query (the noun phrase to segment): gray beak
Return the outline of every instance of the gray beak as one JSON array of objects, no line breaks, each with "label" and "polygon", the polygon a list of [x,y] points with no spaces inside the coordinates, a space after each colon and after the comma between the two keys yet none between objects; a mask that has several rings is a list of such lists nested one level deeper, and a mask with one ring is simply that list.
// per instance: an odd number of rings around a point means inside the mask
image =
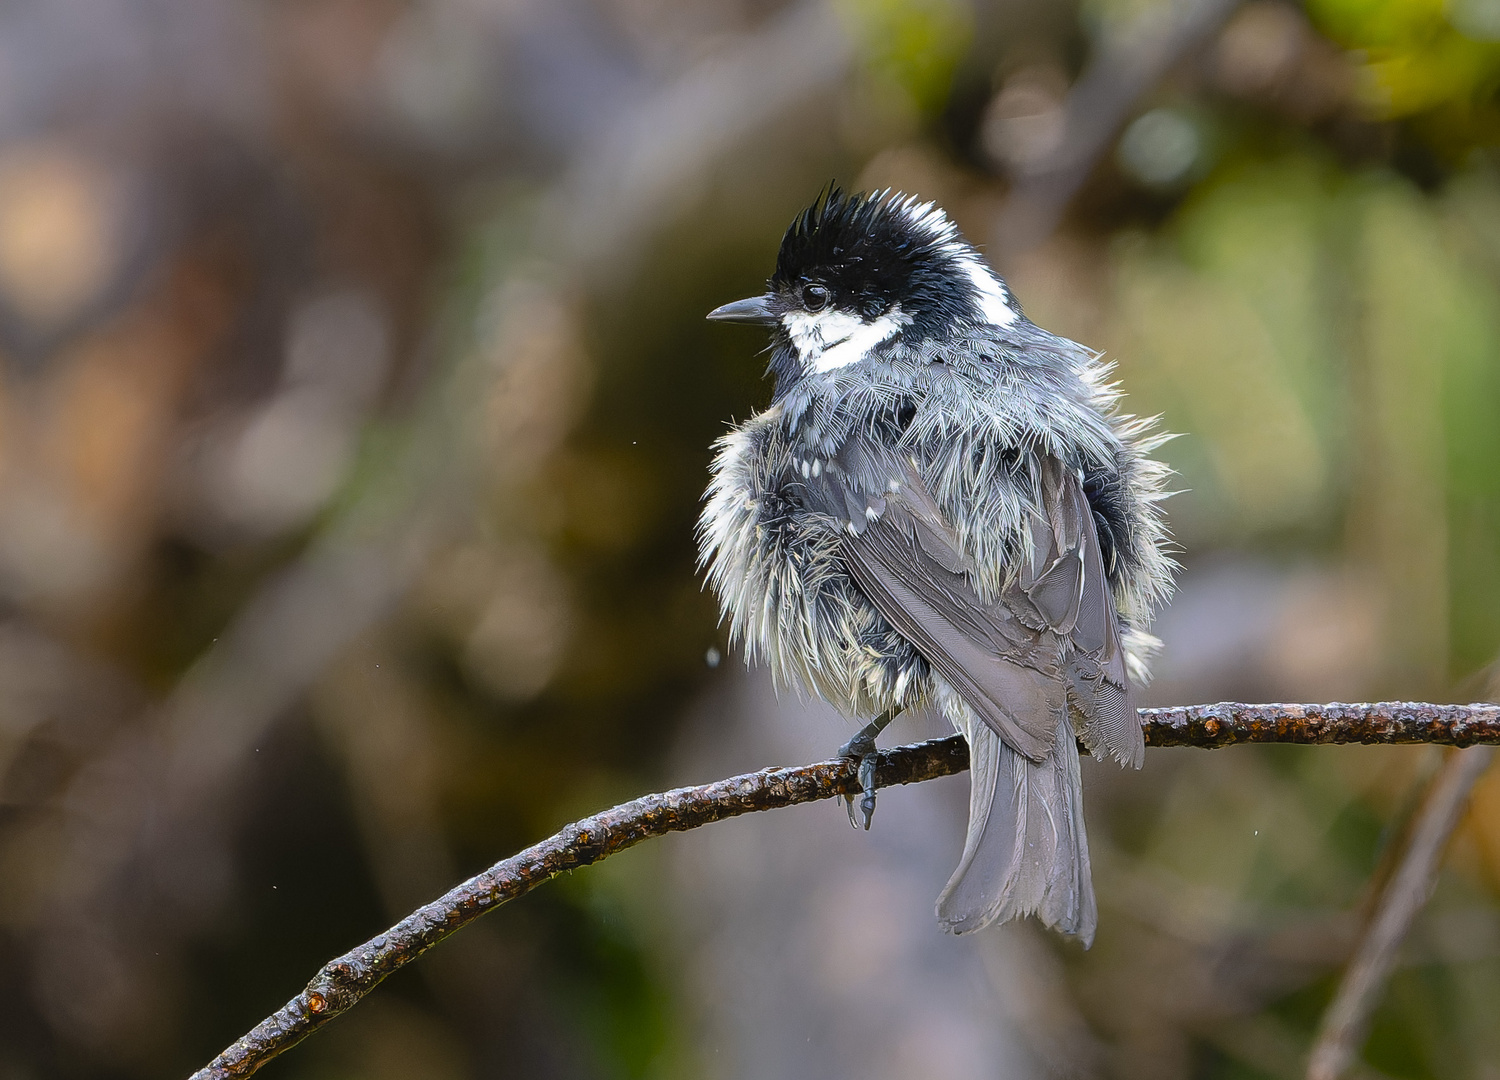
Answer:
[{"label": "gray beak", "polygon": [[770,306],[771,295],[764,295],[741,300],[718,307],[707,315],[707,319],[715,321],[736,322],[771,325],[775,324],[777,319]]}]

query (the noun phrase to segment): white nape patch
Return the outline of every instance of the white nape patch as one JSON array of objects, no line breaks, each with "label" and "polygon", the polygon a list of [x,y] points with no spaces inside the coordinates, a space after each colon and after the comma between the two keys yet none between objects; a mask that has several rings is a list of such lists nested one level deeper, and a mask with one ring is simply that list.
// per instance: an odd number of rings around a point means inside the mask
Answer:
[{"label": "white nape patch", "polygon": [[1017,313],[1011,305],[1008,291],[997,275],[987,266],[972,247],[961,239],[956,226],[934,202],[918,202],[914,196],[893,196],[891,207],[904,215],[913,227],[923,231],[942,247],[943,252],[953,258],[968,279],[975,292],[975,300],[982,317],[991,325],[1004,326],[1016,321]]},{"label": "white nape patch", "polygon": [[1016,321],[1017,313],[1010,304],[1007,289],[997,276],[973,254],[966,251],[960,256],[960,264],[963,268],[975,290],[977,304],[984,319],[993,325],[1004,326]]},{"label": "white nape patch", "polygon": [[958,237],[957,227],[947,215],[945,211],[933,201],[919,202],[915,195],[896,195],[892,202],[892,208],[904,214],[913,227],[926,232],[936,241],[956,241]]},{"label": "white nape patch", "polygon": [[782,321],[805,368],[813,372],[823,373],[855,363],[865,358],[872,349],[896,336],[907,321],[897,305],[874,322],[866,322],[857,315],[835,309],[816,313],[797,311],[783,315]]}]

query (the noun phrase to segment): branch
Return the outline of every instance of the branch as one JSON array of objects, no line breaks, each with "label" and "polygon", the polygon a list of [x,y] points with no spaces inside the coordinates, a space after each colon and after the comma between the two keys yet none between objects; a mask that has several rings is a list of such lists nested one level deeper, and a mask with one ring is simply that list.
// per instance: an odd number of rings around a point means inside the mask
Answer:
[{"label": "branch", "polygon": [[[192,1080],[223,1080],[246,1076],[358,1002],[382,980],[487,911],[523,895],[559,873],[590,865],[654,836],[683,831],[744,814],[858,793],[861,787],[853,764],[845,759],[791,768],[772,768],[703,785],[644,796],[570,825],[548,839],[500,862],[404,918],[392,928],[325,965],[303,991],[193,1075]],[[1211,705],[1139,710],[1148,745],[1216,748],[1242,743],[1385,743],[1500,744],[1500,706],[1483,704],[1464,706],[1399,703],[1307,705],[1222,703]],[[960,772],[968,768],[968,746],[957,735],[879,753],[876,774],[877,787],[914,783]]]},{"label": "branch", "polygon": [[1482,746],[1449,756],[1430,788],[1417,815],[1412,837],[1398,868],[1380,896],[1377,907],[1324,1017],[1309,1062],[1307,1080],[1337,1080],[1347,1074],[1367,1033],[1369,1018],[1395,962],[1396,954],[1415,917],[1430,897],[1448,840],[1458,824],[1471,789],[1490,764],[1494,754],[1493,746]]},{"label": "branch", "polygon": [[1479,744],[1500,744],[1500,704],[1440,705],[1411,702],[1252,705],[1228,702],[1209,705],[1171,707],[1139,710],[1148,745],[1158,747],[1180,746],[1213,749],[1244,743],[1336,744],[1439,744],[1463,747]]}]

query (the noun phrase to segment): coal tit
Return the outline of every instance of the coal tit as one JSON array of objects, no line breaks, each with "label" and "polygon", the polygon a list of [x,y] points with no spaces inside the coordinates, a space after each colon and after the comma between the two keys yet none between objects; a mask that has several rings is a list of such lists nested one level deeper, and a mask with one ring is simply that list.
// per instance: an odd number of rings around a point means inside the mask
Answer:
[{"label": "coal tit", "polygon": [[898,712],[931,702],[968,739],[972,767],[969,827],[960,863],[936,904],[941,925],[958,934],[1027,914],[1090,944],[1098,921],[1083,820],[1077,737],[1097,756],[1140,768],[1145,746],[1131,698],[1157,642],[1146,632],[1153,610],[1170,592],[1173,569],[1160,507],[1167,470],[1149,455],[1161,440],[1151,424],[1120,414],[1108,367],[1095,353],[1031,324],[1008,289],[940,208],[897,193],[845,194],[834,187],[801,213],[786,232],[766,294],[717,308],[709,319],[760,323],[772,329],[773,404],[719,439],[699,529],[700,556],[732,635],[784,685],[804,685],[853,717],[875,719],[841,751],[861,760],[863,825],[873,810],[873,737]]}]

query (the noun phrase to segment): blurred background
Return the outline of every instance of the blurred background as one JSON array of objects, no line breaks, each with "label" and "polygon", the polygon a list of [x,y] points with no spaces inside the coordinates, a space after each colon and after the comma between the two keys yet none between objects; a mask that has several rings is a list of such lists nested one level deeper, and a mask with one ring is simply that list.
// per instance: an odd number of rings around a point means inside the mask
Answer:
[{"label": "blurred background", "polygon": [[[183,1076],[296,992],[319,965],[471,873],[590,811],[665,786],[828,756],[851,729],[824,708],[774,692],[729,649],[695,571],[692,529],[713,437],[769,400],[758,333],[704,324],[709,308],[759,290],[787,222],[828,180],[938,199],[1005,275],[1033,320],[1116,359],[1132,412],[1162,415],[1181,492],[1168,504],[1184,568],[1151,701],[1483,699],[1500,636],[1500,8],[1498,0],[838,0],[18,0],[0,15],[0,1079]],[[930,907],[961,849],[966,777],[883,793],[873,833],[852,833],[835,802],[756,816],[656,842],[554,883],[464,932],[265,1072],[279,1078],[1296,1077],[1396,837],[1442,755],[1434,748],[1266,747],[1152,752],[1142,774],[1085,765],[1102,928],[1091,952],[1019,925],[956,942],[939,934]],[[1500,1079],[1500,774],[1484,779],[1380,1009],[1359,1076]],[[892,729],[902,742],[938,732],[919,716]]]}]

